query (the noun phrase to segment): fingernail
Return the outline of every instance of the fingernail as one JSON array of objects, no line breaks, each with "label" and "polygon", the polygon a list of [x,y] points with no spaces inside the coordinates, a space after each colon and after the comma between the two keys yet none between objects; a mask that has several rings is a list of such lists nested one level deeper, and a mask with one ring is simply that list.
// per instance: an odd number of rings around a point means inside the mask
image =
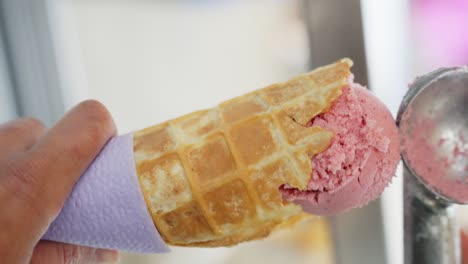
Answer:
[{"label": "fingernail", "polygon": [[117,263],[119,259],[119,255],[118,251],[114,250],[103,249],[99,249],[95,251],[96,257],[96,262],[99,263]]}]

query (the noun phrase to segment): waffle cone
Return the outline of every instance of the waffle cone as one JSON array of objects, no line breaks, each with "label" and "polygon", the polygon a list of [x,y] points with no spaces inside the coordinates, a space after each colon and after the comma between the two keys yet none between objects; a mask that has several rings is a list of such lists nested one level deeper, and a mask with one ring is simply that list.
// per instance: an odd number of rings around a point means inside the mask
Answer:
[{"label": "waffle cone", "polygon": [[308,122],[315,116],[328,110],[348,82],[352,60],[342,59],[336,63],[316,69],[286,82],[272,85],[222,103],[213,108],[192,113],[134,133],[134,153],[138,176],[148,209],[159,232],[168,244],[186,246],[229,246],[244,241],[265,237],[276,227],[293,220],[302,213],[300,206],[282,200],[278,187],[285,183],[302,190],[306,189],[312,170],[311,158],[326,149],[332,141],[333,133],[318,127],[307,127]]}]

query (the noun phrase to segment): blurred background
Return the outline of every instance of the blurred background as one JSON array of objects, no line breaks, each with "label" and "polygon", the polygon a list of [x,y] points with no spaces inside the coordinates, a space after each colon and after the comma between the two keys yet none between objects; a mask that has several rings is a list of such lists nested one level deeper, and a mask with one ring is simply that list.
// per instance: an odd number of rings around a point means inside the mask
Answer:
[{"label": "blurred background", "polygon": [[[442,66],[468,64],[468,0],[398,0],[386,1],[362,0],[171,0],[0,0],[0,122],[23,116],[36,116],[50,126],[68,109],[83,99],[92,98],[102,101],[113,115],[120,133],[140,129],[197,109],[210,107],[221,101],[290,77],[345,56],[354,60],[355,79],[372,90],[395,114],[409,82],[416,76]],[[122,263],[276,263],[403,263],[402,177],[400,169],[397,176],[381,198],[365,207],[332,218],[315,218],[274,234],[266,240],[247,243],[235,247],[212,249],[173,248],[171,253],[163,255],[139,256],[123,253]],[[460,220],[467,219],[463,210],[459,210]]]}]

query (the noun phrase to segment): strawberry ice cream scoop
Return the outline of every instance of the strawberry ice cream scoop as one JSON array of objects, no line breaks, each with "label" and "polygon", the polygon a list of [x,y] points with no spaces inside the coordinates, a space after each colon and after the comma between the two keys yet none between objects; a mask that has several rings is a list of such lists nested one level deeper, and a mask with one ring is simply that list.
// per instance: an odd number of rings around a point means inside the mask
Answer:
[{"label": "strawberry ice cream scoop", "polygon": [[398,131],[393,118],[385,105],[366,89],[357,84],[350,82],[349,86],[343,88],[342,94],[328,111],[312,119],[310,123],[311,126],[318,126],[334,132],[334,138],[328,149],[312,158],[312,167],[311,178],[306,190],[299,190],[286,185],[280,188],[284,198],[301,205],[306,212],[321,215],[337,214],[351,208],[360,207],[377,198],[388,184],[395,173],[400,155]]}]

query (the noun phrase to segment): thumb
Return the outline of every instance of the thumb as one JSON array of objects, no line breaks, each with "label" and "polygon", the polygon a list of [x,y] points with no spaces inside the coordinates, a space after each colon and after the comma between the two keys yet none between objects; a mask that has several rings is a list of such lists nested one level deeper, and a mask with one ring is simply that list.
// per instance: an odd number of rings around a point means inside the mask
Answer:
[{"label": "thumb", "polygon": [[30,263],[35,264],[40,264],[44,263],[51,264],[60,264],[103,263],[117,263],[119,259],[118,251],[103,249],[99,249],[87,247],[54,242],[50,241],[40,241],[35,248]]}]

